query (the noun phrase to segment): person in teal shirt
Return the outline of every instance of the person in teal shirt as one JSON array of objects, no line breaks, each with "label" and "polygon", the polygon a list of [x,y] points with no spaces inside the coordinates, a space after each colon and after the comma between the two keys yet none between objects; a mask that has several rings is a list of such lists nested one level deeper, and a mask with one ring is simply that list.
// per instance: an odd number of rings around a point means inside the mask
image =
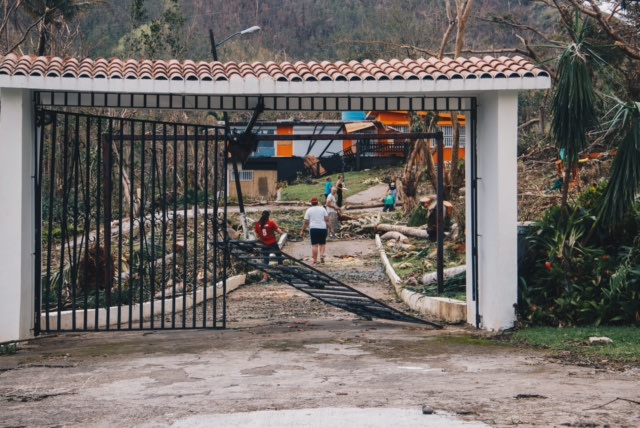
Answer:
[{"label": "person in teal shirt", "polygon": [[391,211],[395,211],[395,206],[394,208],[395,202],[395,196],[392,192],[388,190],[384,199],[384,205],[383,210],[384,212]]},{"label": "person in teal shirt", "polygon": [[333,185],[331,177],[327,177],[325,186],[324,191],[324,195],[326,199],[330,193],[331,195],[331,190],[333,186]]}]

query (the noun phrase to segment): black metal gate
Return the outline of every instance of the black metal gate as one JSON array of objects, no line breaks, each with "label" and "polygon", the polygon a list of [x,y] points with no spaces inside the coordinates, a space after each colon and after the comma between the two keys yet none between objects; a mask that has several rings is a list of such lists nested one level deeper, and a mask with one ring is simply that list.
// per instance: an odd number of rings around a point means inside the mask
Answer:
[{"label": "black metal gate", "polygon": [[36,294],[36,333],[56,331],[203,328],[225,328],[228,255],[218,249],[223,238],[219,225],[227,223],[225,203],[227,175],[224,128],[217,127],[99,116],[52,110],[38,110],[36,114],[37,174],[35,182],[36,207],[36,278],[40,279]]}]

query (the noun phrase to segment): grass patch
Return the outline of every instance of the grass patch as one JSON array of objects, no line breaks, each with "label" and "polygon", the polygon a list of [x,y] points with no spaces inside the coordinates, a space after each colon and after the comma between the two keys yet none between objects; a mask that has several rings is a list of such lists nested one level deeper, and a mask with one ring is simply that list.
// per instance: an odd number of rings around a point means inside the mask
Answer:
[{"label": "grass patch", "polygon": [[[359,171],[345,172],[345,182],[348,190],[343,193],[345,198],[349,196],[365,190],[374,185],[385,182],[394,172],[388,169],[369,169],[371,170]],[[324,188],[326,181],[326,177],[313,178],[310,183],[297,183],[291,184],[284,188],[281,195],[283,201],[307,201],[314,197],[318,197],[320,201],[324,201]],[[337,179],[338,174],[331,175],[334,183]]]},{"label": "grass patch", "polygon": [[[419,281],[428,272],[434,274],[434,279],[427,284],[406,285],[406,289],[428,296],[449,298],[466,302],[466,271],[445,278],[443,282],[443,293],[437,293],[437,279],[435,275],[437,268],[437,250],[434,243],[414,239],[411,243],[422,247],[410,252],[386,249],[394,270],[402,279],[413,278]],[[463,265],[465,260],[465,255],[456,251],[453,245],[445,245],[444,251],[445,269],[457,267]]]},{"label": "grass patch", "polygon": [[[584,356],[588,359],[595,359],[609,363],[613,362],[636,365],[640,364],[640,329],[634,326],[600,326],[594,327],[557,328],[551,327],[532,327],[519,330],[514,333],[511,340],[515,343],[552,350],[561,353],[567,353]],[[589,337],[609,337],[614,343],[606,345],[589,345]]]},{"label": "grass patch", "polygon": [[462,272],[443,280],[443,293],[439,294],[437,290],[438,286],[437,282],[433,282],[419,287],[406,287],[411,290],[428,296],[433,296],[444,297],[464,301],[466,301],[466,272]]}]

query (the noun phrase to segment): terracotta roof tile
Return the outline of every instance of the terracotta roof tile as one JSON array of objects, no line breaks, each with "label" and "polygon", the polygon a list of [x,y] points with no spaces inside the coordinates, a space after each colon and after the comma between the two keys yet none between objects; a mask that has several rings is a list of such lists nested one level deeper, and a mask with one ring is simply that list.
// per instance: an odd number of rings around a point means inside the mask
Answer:
[{"label": "terracotta roof tile", "polygon": [[225,71],[225,68],[221,63],[217,62],[211,66],[211,75],[214,81],[227,81],[228,77]]},{"label": "terracotta roof tile", "polygon": [[375,79],[373,77],[362,64],[362,63],[355,61],[351,61],[350,60],[349,65],[353,71],[355,73],[358,75],[360,80],[371,80]]},{"label": "terracotta roof tile", "polygon": [[256,77],[260,78],[269,74],[267,68],[264,64],[260,63],[256,63],[254,68],[254,72],[256,76]]},{"label": "terracotta roof tile", "polygon": [[[221,71],[224,73],[224,80],[229,80],[235,76],[242,77],[241,70],[246,73],[247,72],[246,65],[242,64],[230,63],[225,63]],[[216,80],[221,80],[222,74],[219,79],[218,77]]]},{"label": "terracotta roof tile", "polygon": [[129,60],[124,63],[123,74],[125,79],[137,79],[135,78],[149,79],[151,75],[148,71],[143,72],[142,65],[138,66],[137,62]]},{"label": "terracotta roof tile", "polygon": [[107,61],[103,58],[98,58],[100,59],[95,60],[92,70],[92,77],[97,78],[107,78],[108,74],[108,65]]},{"label": "terracotta roof tile", "polygon": [[174,59],[168,62],[167,71],[168,76],[170,80],[187,80],[188,71],[179,61]]},{"label": "terracotta roof tile", "polygon": [[[43,76],[48,72],[47,68],[48,66],[45,58],[41,57],[30,56],[24,58],[24,61],[20,61],[18,67],[23,70],[25,70],[30,66],[39,76]],[[28,71],[24,73],[28,75]]]},{"label": "terracotta roof tile", "polygon": [[211,81],[212,77],[211,68],[209,63],[203,61],[199,61],[196,65],[196,74],[199,80],[206,81]]},{"label": "terracotta roof tile", "polygon": [[66,58],[63,64],[62,77],[69,78],[77,78],[79,69],[79,61],[75,58]]},{"label": "terracotta roof tile", "polygon": [[[137,64],[135,62],[131,63],[127,62],[125,69],[125,78],[129,79],[131,78],[135,79],[136,77],[143,80],[149,80],[153,79],[153,65],[152,61],[148,60],[144,60]],[[129,75],[129,69],[133,74]]]},{"label": "terracotta roof tile", "polygon": [[320,64],[316,62],[310,62],[309,64],[308,62],[309,69],[312,74],[317,80],[322,81],[327,81],[331,80],[331,78],[324,70],[323,66]]},{"label": "terracotta roof tile", "polygon": [[186,60],[184,63],[184,80],[198,80],[198,74],[196,71],[196,63],[190,60]]},{"label": "terracotta roof tile", "polygon": [[78,74],[78,78],[91,78],[92,76],[92,63],[89,61],[81,61],[79,65]]},{"label": "terracotta roof tile", "polygon": [[0,57],[0,76],[39,76],[83,79],[87,78],[196,81],[227,81],[233,78],[256,79],[270,79],[281,82],[352,81],[424,80],[493,79],[536,77],[540,76],[549,77],[547,73],[522,57],[445,58],[433,58],[377,60],[323,62],[311,61],[306,63],[301,61],[277,63],[271,61],[253,63],[186,61],[171,60],[99,59],[21,56],[12,53]]},{"label": "terracotta roof tile", "polygon": [[124,71],[124,64],[121,60],[117,59],[113,59],[106,64],[107,74],[110,79],[122,79]]}]

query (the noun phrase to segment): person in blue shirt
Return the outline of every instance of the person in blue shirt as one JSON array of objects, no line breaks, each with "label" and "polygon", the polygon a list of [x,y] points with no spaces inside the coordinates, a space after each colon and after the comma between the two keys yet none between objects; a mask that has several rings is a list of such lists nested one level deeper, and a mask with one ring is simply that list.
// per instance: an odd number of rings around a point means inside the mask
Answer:
[{"label": "person in blue shirt", "polygon": [[395,195],[389,190],[388,190],[384,199],[384,204],[383,211],[386,212],[391,211],[395,211]]},{"label": "person in blue shirt", "polygon": [[395,176],[391,176],[388,189],[389,192],[393,197],[394,202],[393,203],[394,209],[397,199],[397,194],[398,192],[396,184],[396,180]]},{"label": "person in blue shirt", "polygon": [[331,190],[333,186],[333,185],[331,177],[327,177],[325,186],[324,191],[324,195],[326,199],[330,193],[331,195]]}]

